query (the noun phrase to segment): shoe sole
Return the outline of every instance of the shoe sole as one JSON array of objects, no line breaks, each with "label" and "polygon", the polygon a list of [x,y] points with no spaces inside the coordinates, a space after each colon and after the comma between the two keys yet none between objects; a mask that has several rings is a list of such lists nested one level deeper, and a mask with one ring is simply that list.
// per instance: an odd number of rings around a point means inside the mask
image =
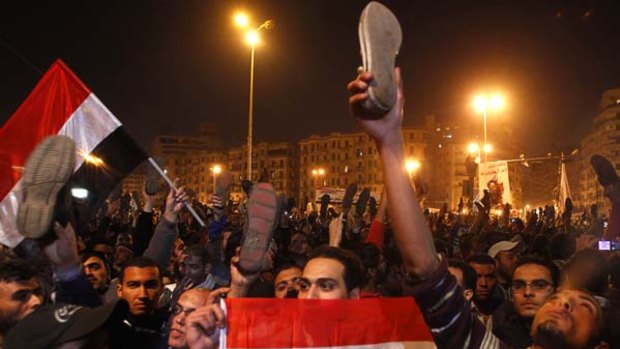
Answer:
[{"label": "shoe sole", "polygon": [[261,269],[266,252],[270,242],[277,213],[277,199],[272,185],[267,183],[259,183],[253,187],[247,206],[248,216],[248,220],[244,234],[244,239],[240,249],[239,262],[239,268],[246,272],[256,272]]},{"label": "shoe sole", "polygon": [[618,177],[613,166],[609,160],[602,156],[598,155],[593,155],[590,160],[591,165],[596,173],[598,180],[601,185],[605,187],[612,184],[616,183],[618,181]]},{"label": "shoe sole", "polygon": [[358,198],[358,201],[356,205],[356,213],[361,216],[365,213],[366,209],[366,207],[370,198],[370,191],[368,188],[364,188],[360,194]]},{"label": "shoe sole", "polygon": [[347,186],[345,193],[343,197],[343,201],[342,206],[343,206],[343,210],[348,210],[352,207],[353,199],[357,191],[357,187],[356,183],[352,183]]},{"label": "shoe sole", "polygon": [[74,141],[70,137],[60,136],[53,136],[42,141],[30,155],[26,163],[22,179],[22,196],[18,207],[17,226],[20,233],[27,238],[38,239],[48,232],[51,226],[58,194],[74,171],[76,150]]},{"label": "shoe sole", "polygon": [[402,33],[400,25],[396,17],[388,8],[381,4],[373,1],[364,8],[360,18],[358,31],[364,70],[373,73],[374,79],[368,89],[368,99],[362,104],[371,117],[381,117],[394,106],[396,99],[396,91],[394,71],[395,61],[402,42]]}]

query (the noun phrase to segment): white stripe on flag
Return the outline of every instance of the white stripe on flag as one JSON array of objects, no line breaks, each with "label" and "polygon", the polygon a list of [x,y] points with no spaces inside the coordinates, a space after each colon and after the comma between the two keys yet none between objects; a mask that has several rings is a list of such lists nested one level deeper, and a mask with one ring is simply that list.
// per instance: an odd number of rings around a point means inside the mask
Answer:
[{"label": "white stripe on flag", "polygon": [[[121,125],[120,121],[109,111],[95,95],[91,93],[73,113],[67,120],[60,130],[58,134],[67,136],[75,140],[77,150],[89,153],[103,140]],[[21,178],[6,196],[0,203],[0,241],[12,249],[16,246],[23,240],[23,236],[18,232],[16,224],[18,206],[21,188]],[[76,166],[74,171],[78,169],[84,161],[83,156],[76,154]]]}]

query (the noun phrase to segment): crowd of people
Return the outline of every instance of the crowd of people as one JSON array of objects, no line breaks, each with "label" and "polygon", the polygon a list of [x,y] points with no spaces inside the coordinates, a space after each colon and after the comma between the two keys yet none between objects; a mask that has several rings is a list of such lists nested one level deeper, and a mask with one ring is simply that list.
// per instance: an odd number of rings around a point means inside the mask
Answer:
[{"label": "crowd of people", "polygon": [[[609,163],[597,158],[593,164],[613,208],[606,231],[595,207],[575,220],[569,200],[560,214],[551,206],[530,211],[525,219],[511,218],[509,205],[502,216],[493,216],[487,199],[466,210],[463,204],[451,211],[445,206],[436,214],[423,209],[403,165],[404,159],[401,128],[403,100],[398,68],[395,72],[397,97],[395,105],[380,118],[365,118],[364,104],[373,75],[365,71],[349,84],[351,112],[376,143],[382,162],[385,188],[379,201],[371,197],[368,189],[348,185],[342,203],[335,206],[328,196],[322,197],[315,210],[301,210],[292,199],[277,195],[267,182],[243,183],[248,200],[235,206],[228,199],[229,180],[222,174],[210,204],[193,201],[186,188],[171,187],[162,206],[158,205],[151,177],[141,195],[111,197],[87,225],[74,222],[64,177],[47,186],[48,171],[61,172],[59,158],[75,156],[71,150],[59,153],[54,144],[68,141],[57,135],[35,150],[24,171],[24,177],[46,179],[24,184],[25,194],[43,190],[44,195],[22,200],[17,227],[26,238],[15,249],[3,248],[0,265],[0,343],[3,348],[213,348],[219,344],[218,331],[226,326],[226,315],[219,300],[223,297],[295,298],[304,299],[354,299],[376,297],[414,297],[438,348],[620,348],[620,255],[597,250],[597,241],[617,239],[620,196],[620,183]],[[203,228],[185,207],[190,204],[206,224]],[[40,215],[39,205],[47,205],[53,215]]]}]

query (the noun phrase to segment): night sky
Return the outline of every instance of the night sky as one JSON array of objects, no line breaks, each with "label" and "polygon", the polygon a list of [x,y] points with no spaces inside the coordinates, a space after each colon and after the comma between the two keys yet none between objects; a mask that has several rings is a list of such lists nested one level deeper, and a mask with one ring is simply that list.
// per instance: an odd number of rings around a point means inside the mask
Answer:
[{"label": "night sky", "polygon": [[[355,125],[348,113],[346,85],[360,64],[357,27],[360,12],[367,1],[338,0],[220,1],[195,0],[45,1],[2,1],[0,11],[0,122],[5,122],[39,80],[41,74],[58,58],[63,59],[146,148],[157,133],[193,132],[200,121],[217,121],[226,146],[240,145],[246,138],[250,51],[231,21],[236,8],[250,12],[256,25],[269,18],[276,22],[276,28],[263,34],[263,42],[256,50],[255,99],[255,140],[295,140],[317,133],[352,130]],[[524,0],[517,1],[453,0],[402,0],[382,2],[394,11],[402,24],[404,40],[397,63],[403,68],[406,100],[406,124],[421,124],[423,115],[434,112],[439,118],[480,122],[471,108],[470,99],[477,91],[499,89],[508,94],[509,110],[491,118],[488,125],[507,122],[515,126],[525,151],[532,155],[573,150],[589,128],[603,89],[620,86],[620,0],[594,1]]]}]

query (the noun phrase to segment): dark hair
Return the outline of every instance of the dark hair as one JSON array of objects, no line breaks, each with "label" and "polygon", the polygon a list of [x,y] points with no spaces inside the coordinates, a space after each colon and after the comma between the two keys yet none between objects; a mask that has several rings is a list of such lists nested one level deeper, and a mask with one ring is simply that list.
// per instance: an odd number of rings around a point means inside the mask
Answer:
[{"label": "dark hair", "polygon": [[576,242],[574,237],[566,233],[557,233],[552,235],[548,242],[548,254],[551,260],[564,260],[569,258],[575,253],[576,247]]},{"label": "dark hair", "polygon": [[448,259],[448,266],[454,268],[461,270],[463,277],[463,285],[464,289],[468,289],[475,290],[476,287],[477,277],[475,270],[470,266],[464,262],[454,259]]},{"label": "dark hair", "polygon": [[535,264],[543,267],[549,270],[552,280],[552,284],[554,288],[557,288],[559,283],[560,273],[559,268],[548,259],[535,255],[527,255],[521,257],[517,262],[515,267],[515,271],[520,267],[527,264]]},{"label": "dark hair", "polygon": [[494,265],[495,267],[495,260],[487,254],[477,254],[470,256],[467,260],[467,264],[469,264]]},{"label": "dark hair", "polygon": [[25,260],[19,259],[11,259],[0,263],[0,282],[10,283],[11,282],[25,282],[33,278],[39,276],[36,269],[31,262]]},{"label": "dark hair", "polygon": [[189,256],[195,256],[199,258],[202,262],[204,264],[209,263],[211,262],[211,258],[209,253],[207,249],[203,245],[199,244],[193,244],[185,249],[183,253]]},{"label": "dark hair", "polygon": [[160,266],[156,262],[150,258],[142,256],[138,256],[140,257],[135,257],[131,259],[123,265],[119,275],[119,279],[121,284],[123,283],[124,274],[126,269],[130,267],[145,268],[154,267],[158,269],[160,280],[161,280],[162,275]]},{"label": "dark hair", "polygon": [[92,238],[86,242],[86,250],[88,251],[92,251],[96,245],[102,244],[103,245],[107,245],[114,248],[114,244],[108,240],[104,238],[100,237],[94,237]]},{"label": "dark hair", "polygon": [[364,279],[363,266],[360,258],[351,251],[336,247],[328,246],[321,246],[311,251],[308,261],[317,258],[324,258],[336,260],[344,266],[344,280],[348,292],[363,285]]},{"label": "dark hair", "polygon": [[360,247],[357,253],[361,260],[365,269],[374,269],[378,267],[380,263],[381,258],[381,252],[374,244],[370,243],[363,243]]},{"label": "dark hair", "polygon": [[80,263],[83,264],[87,260],[90,258],[94,257],[100,259],[106,267],[109,270],[108,262],[105,257],[103,253],[95,251],[88,251],[83,253],[80,259]]},{"label": "dark hair", "polygon": [[275,271],[273,275],[275,280],[280,272],[290,269],[295,268],[302,270],[302,268],[298,265],[294,263],[283,263],[285,264],[281,264]]}]

